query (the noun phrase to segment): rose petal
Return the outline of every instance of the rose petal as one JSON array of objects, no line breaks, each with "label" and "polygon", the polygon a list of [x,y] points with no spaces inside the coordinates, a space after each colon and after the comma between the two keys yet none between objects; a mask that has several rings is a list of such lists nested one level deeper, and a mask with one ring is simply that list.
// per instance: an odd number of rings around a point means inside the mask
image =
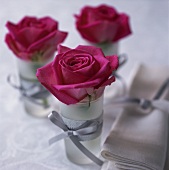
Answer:
[{"label": "rose petal", "polygon": [[18,28],[22,28],[26,26],[30,25],[30,23],[35,22],[37,22],[37,18],[35,17],[29,16],[25,16],[25,17],[21,19],[18,23],[19,24],[16,24]]},{"label": "rose petal", "polygon": [[48,46],[50,47],[51,45],[56,47],[55,49],[57,49],[57,43],[58,44],[63,42],[67,35],[67,34],[68,33],[59,31],[55,31],[51,33],[45,37],[30,45],[30,46],[27,51],[38,50],[39,50],[41,47],[42,49],[45,44],[48,48]]},{"label": "rose petal", "polygon": [[54,21],[51,17],[42,17],[44,18],[40,18],[39,21],[40,22],[42,22],[45,26],[44,30],[45,29],[49,31],[47,32],[51,32],[57,29],[58,29],[58,23],[55,19]]},{"label": "rose petal", "polygon": [[110,62],[110,66],[111,64],[112,71],[117,70],[117,69],[119,65],[119,63],[118,56],[114,55],[112,56],[106,56],[106,57]]},{"label": "rose petal", "polygon": [[[89,51],[85,51],[74,49],[76,50],[71,50],[65,53],[62,60],[65,60],[65,61],[61,62],[65,65],[62,65],[62,67],[66,67],[66,71],[67,70],[71,71],[77,74],[78,77],[78,74],[81,74],[85,76],[86,77],[90,77],[94,75],[95,73],[99,71],[100,67],[100,65],[98,63],[90,53],[87,52]],[[73,66],[69,65],[69,63],[65,64],[66,61],[67,59],[68,61],[70,57],[72,60],[71,59],[72,63],[74,60],[74,62],[79,61],[83,59],[86,61],[84,64],[81,64]],[[66,56],[65,59],[64,58],[64,56]],[[78,59],[81,58],[80,60]]]},{"label": "rose petal", "polygon": [[59,100],[64,103],[68,105],[73,104],[79,103],[78,102],[82,99],[77,100],[79,99],[74,98],[74,96],[70,96],[70,94],[67,94],[67,91],[59,91],[51,86],[49,86],[45,84],[43,85]]},{"label": "rose petal", "polygon": [[10,34],[6,34],[5,39],[5,41],[10,49],[12,50],[15,55],[16,53],[16,57],[18,55],[19,51],[19,50],[15,42]]},{"label": "rose petal", "polygon": [[82,36],[90,41],[94,43],[98,43],[109,42],[113,41],[115,36],[117,33],[118,28],[118,24],[115,22],[110,22],[106,20],[104,21],[98,21],[91,24],[90,24],[83,26],[79,26],[78,29],[81,33]]},{"label": "rose petal", "polygon": [[14,24],[10,22],[8,22],[7,21],[6,26],[8,29],[12,37],[15,37],[16,33],[17,35],[18,30],[17,26]]},{"label": "rose petal", "polygon": [[90,22],[89,16],[91,11],[92,13],[93,9],[91,6],[84,6],[86,7],[82,8],[81,13],[80,15],[75,15],[76,19],[76,26],[79,25],[84,25],[88,24],[89,20]]},{"label": "rose petal", "polygon": [[87,81],[89,78],[89,76],[86,76],[82,74],[79,74],[75,72],[73,72],[65,68],[62,68],[62,72],[64,85],[68,84],[72,84],[81,83]]},{"label": "rose petal", "polygon": [[35,42],[39,40],[39,39],[43,39],[44,37],[48,35],[48,32],[42,29],[38,29],[34,27],[28,27],[24,28],[19,31],[15,34],[15,37],[16,41],[20,42],[25,48],[29,48],[30,45]]},{"label": "rose petal", "polygon": [[98,63],[99,63],[100,67],[99,71],[97,72],[96,73],[94,76],[89,79],[89,81],[102,77],[102,79],[107,78],[111,75],[112,70],[111,69],[109,60],[107,59],[106,58],[103,53],[101,49],[99,48],[97,48],[93,46],[84,46],[78,45],[80,46],[76,47],[76,49],[86,51],[93,55],[93,56]]},{"label": "rose petal", "polygon": [[63,46],[59,44],[58,47],[58,53],[64,53],[70,50],[71,50],[71,49],[65,46]]},{"label": "rose petal", "polygon": [[118,14],[115,8],[114,7],[103,4],[104,5],[101,5],[93,9],[95,10],[93,10],[96,16],[97,14],[100,18],[101,19],[113,21],[113,18],[114,20],[117,16],[118,18]]},{"label": "rose petal", "polygon": [[112,85],[110,84],[115,81],[115,77],[113,75],[111,78],[107,79],[104,83],[100,85],[100,87],[104,87],[108,85]]},{"label": "rose petal", "polygon": [[54,87],[58,90],[64,90],[73,89],[84,88],[88,88],[97,86],[100,82],[101,79],[99,78],[97,79],[81,83],[74,84],[62,85],[58,85],[56,84],[52,86]]},{"label": "rose petal", "polygon": [[129,21],[129,17],[127,15],[123,14],[121,14],[117,21],[119,23],[119,27],[116,35],[113,40],[116,41],[117,41],[122,38],[126,36],[131,34],[132,33],[130,28]]},{"label": "rose petal", "polygon": [[61,66],[59,63],[60,59],[61,61],[62,55],[63,54],[57,54],[57,56],[55,57],[53,62],[52,63],[51,68],[48,68],[53,70],[53,73],[55,77],[57,80],[58,84],[64,84],[64,79],[62,75],[62,71]]},{"label": "rose petal", "polygon": [[101,48],[96,47],[94,46],[80,45],[78,46],[74,49],[82,51],[91,55],[97,59],[97,56],[99,57],[98,60],[100,58],[104,58],[105,57],[103,52],[102,52]]},{"label": "rose petal", "polygon": [[54,84],[58,84],[57,77],[56,78],[53,70],[52,68],[51,70],[52,64],[52,62],[42,67],[37,69],[36,77],[37,75],[37,77],[40,82],[47,85],[47,84],[49,85]]}]

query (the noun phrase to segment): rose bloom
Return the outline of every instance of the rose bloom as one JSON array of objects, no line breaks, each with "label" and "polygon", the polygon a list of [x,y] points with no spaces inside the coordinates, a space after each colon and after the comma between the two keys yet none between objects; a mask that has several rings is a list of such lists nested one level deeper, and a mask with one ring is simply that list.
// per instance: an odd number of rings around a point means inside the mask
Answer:
[{"label": "rose bloom", "polygon": [[18,58],[25,60],[36,61],[44,59],[51,57],[57,49],[57,45],[65,40],[66,36],[67,36],[67,32],[63,32],[58,30],[58,22],[53,19],[49,17],[47,17],[39,18],[26,16],[20,21],[16,24],[9,22],[7,22],[6,26],[10,32],[6,34],[5,40],[8,46]]},{"label": "rose bloom", "polygon": [[64,103],[68,105],[77,103],[81,101],[87,97],[91,96],[96,99],[100,97],[103,93],[105,86],[109,85],[115,81],[115,77],[111,76],[113,71],[117,69],[118,65],[118,58],[116,55],[110,56],[105,57],[101,49],[93,46],[84,46],[80,45],[74,49],[71,49],[63,46],[59,46],[58,53],[55,58],[52,62],[38,69],[36,75],[39,81],[59,100]]},{"label": "rose bloom", "polygon": [[110,6],[106,5],[101,5],[96,7],[86,6],[81,9],[81,13],[79,15],[75,15],[76,21],[76,27],[79,32],[83,38],[93,43],[115,42],[131,33],[129,22],[129,18],[126,14],[122,13],[121,14],[116,11],[116,9]]}]

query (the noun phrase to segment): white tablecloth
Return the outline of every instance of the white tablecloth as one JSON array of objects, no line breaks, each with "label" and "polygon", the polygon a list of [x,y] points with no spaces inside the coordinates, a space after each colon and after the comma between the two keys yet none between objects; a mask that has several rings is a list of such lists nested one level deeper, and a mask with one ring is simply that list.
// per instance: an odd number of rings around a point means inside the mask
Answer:
[{"label": "white tablecloth", "polygon": [[[133,66],[139,63],[147,63],[152,65],[169,66],[169,54],[168,47],[169,41],[168,23],[169,19],[168,12],[168,8],[169,2],[166,0],[132,0],[128,1],[120,0],[84,0],[86,1],[74,0],[70,1],[66,0],[14,0],[0,0],[1,3],[0,8],[0,169],[3,170],[58,170],[68,170],[72,169],[81,170],[85,169],[92,170],[100,169],[101,168],[94,164],[93,165],[81,166],[75,165],[67,160],[64,150],[64,143],[61,141],[49,147],[48,142],[49,138],[60,132],[60,130],[56,127],[47,119],[39,119],[26,114],[21,101],[19,92],[11,87],[6,81],[7,75],[12,73],[17,74],[17,70],[15,62],[15,58],[12,52],[8,48],[4,41],[5,34],[7,31],[5,25],[7,21],[17,22],[26,15],[41,17],[48,15],[59,21],[59,29],[69,32],[69,35],[63,45],[73,48],[80,44],[82,45],[87,43],[80,36],[75,27],[75,20],[73,15],[79,13],[81,8],[85,5],[92,5],[94,6],[103,3],[114,6],[118,11],[127,13],[130,17],[130,21],[133,34],[130,36],[120,41],[120,53],[125,53],[128,55],[129,59],[126,65],[120,70],[120,74],[128,81],[128,77],[131,71]],[[117,110],[111,111],[113,110],[105,107],[105,122],[103,132],[103,142],[118,112]]]}]

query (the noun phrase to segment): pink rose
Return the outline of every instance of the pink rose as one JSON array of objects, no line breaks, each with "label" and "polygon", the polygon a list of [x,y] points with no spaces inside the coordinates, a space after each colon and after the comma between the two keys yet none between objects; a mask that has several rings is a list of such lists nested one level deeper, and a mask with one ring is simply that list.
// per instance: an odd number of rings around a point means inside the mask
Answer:
[{"label": "pink rose", "polygon": [[26,60],[36,61],[40,59],[46,59],[52,56],[57,49],[58,44],[63,42],[67,35],[67,33],[58,30],[58,22],[49,17],[38,18],[34,17],[29,17],[27,16],[22,19],[18,24],[14,24],[10,22],[7,22],[6,26],[10,32],[6,34],[5,40],[9,48],[12,50],[15,55],[21,59]]},{"label": "pink rose", "polygon": [[63,46],[59,46],[58,53],[55,58],[54,61],[43,67],[38,69],[36,75],[40,82],[57,98],[62,102],[66,104],[73,104],[77,103],[85,98],[90,95],[95,95],[95,99],[101,96],[105,87],[115,81],[115,77],[113,76],[111,77],[112,72],[117,69],[118,65],[118,56],[111,56],[105,57],[103,53],[100,48],[98,48],[91,46],[81,46],[81,45],[73,49],[71,49]]},{"label": "pink rose", "polygon": [[130,34],[131,34],[131,32],[129,24],[129,18],[125,13],[119,14],[113,7],[105,5],[101,5],[97,7],[86,6],[82,9],[80,15],[75,15],[76,19],[76,27],[82,37],[91,42],[95,43],[114,42]]}]

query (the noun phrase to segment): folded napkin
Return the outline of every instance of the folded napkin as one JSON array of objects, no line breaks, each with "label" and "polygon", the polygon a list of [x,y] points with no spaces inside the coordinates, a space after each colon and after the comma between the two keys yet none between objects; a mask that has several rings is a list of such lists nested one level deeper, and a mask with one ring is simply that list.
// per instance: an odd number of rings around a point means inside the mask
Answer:
[{"label": "folded napkin", "polygon": [[[164,166],[166,158],[168,141],[168,114],[158,109],[153,109],[150,113],[146,114],[140,109],[137,107],[128,107],[130,108],[125,108],[121,114],[113,125],[110,133],[106,139],[103,145],[102,149],[101,154],[105,159],[109,161],[104,164],[102,168],[104,170],[154,170],[164,170]],[[160,67],[160,68],[151,67],[143,65],[139,65],[133,72],[130,81],[129,96],[132,97],[152,99],[162,84],[169,76],[169,68]],[[163,95],[163,99],[169,100],[169,90]],[[167,168],[167,162],[166,165]]]}]

